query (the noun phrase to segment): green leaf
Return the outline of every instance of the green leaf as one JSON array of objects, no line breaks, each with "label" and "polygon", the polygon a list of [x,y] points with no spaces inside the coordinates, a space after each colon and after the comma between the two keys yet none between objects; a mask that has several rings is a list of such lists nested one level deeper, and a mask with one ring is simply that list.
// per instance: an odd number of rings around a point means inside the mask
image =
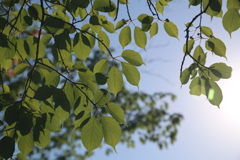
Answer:
[{"label": "green leaf", "polygon": [[200,0],[189,0],[189,8],[192,4],[192,6],[196,6],[200,4],[202,1]]},{"label": "green leaf", "polygon": [[121,90],[123,86],[123,80],[122,75],[118,68],[113,66],[110,70],[108,74],[108,82],[107,80],[109,90],[116,96],[119,91],[121,91]]},{"label": "green leaf", "polygon": [[191,95],[195,95],[200,96],[202,92],[201,89],[202,91],[202,85],[205,85],[201,83],[201,78],[199,77],[195,77],[191,82],[189,86],[190,92]]},{"label": "green leaf", "polygon": [[87,8],[89,4],[89,0],[72,0],[71,3],[72,5],[78,7],[83,8]]},{"label": "green leaf", "polygon": [[54,72],[50,72],[45,78],[45,82],[44,85],[50,86],[57,87],[60,81],[60,75],[58,73]]},{"label": "green leaf", "polygon": [[219,107],[220,104],[223,98],[222,92],[220,88],[217,83],[210,79],[207,79],[205,83],[206,93],[206,95],[209,101],[212,105],[215,105]]},{"label": "green leaf", "polygon": [[7,107],[7,108],[4,114],[4,119],[5,121],[9,126],[15,123],[16,121],[17,123],[17,119],[19,112],[19,103],[15,103],[11,106]]},{"label": "green leaf", "polygon": [[97,33],[101,31],[102,27],[101,20],[97,17],[99,16],[92,15],[94,16],[91,16],[89,21],[91,29],[95,32]]},{"label": "green leaf", "polygon": [[54,91],[55,87],[51,86],[44,85],[40,87],[39,87],[35,94],[33,98],[34,98],[41,101],[45,100],[51,97]]},{"label": "green leaf", "polygon": [[120,141],[121,137],[121,129],[119,125],[116,121],[116,120],[111,117],[104,116],[102,119],[103,132],[104,138],[106,143],[114,148],[115,152],[116,151],[115,147],[118,142]]},{"label": "green leaf", "polygon": [[126,61],[133,65],[138,66],[142,66],[140,65],[145,64],[142,59],[141,55],[139,53],[132,50],[124,50],[121,55]]},{"label": "green leaf", "polygon": [[102,73],[95,73],[95,75],[96,81],[98,85],[103,85],[107,83],[107,81],[108,77],[107,77]]},{"label": "green leaf", "polygon": [[92,49],[95,45],[96,38],[95,37],[95,33],[91,30],[87,32],[89,34],[86,34],[86,36],[89,40],[91,48]]},{"label": "green leaf", "polygon": [[111,1],[109,0],[95,0],[93,6],[94,9],[98,11],[105,12],[111,12],[115,10],[116,8],[115,4]]},{"label": "green leaf", "polygon": [[168,1],[166,0],[158,0],[159,2],[160,3],[164,6],[168,6]]},{"label": "green leaf", "polygon": [[96,105],[100,106],[104,105],[109,102],[111,97],[110,96],[110,95],[106,90],[102,89],[97,89],[94,93],[94,100]]},{"label": "green leaf", "polygon": [[17,52],[19,55],[20,59],[25,60],[27,57],[28,59],[28,54],[30,54],[28,43],[22,39],[18,39],[17,42],[17,51],[19,52]]},{"label": "green leaf", "polygon": [[34,146],[33,136],[33,132],[30,132],[30,133],[24,136],[20,137],[19,141],[18,142],[18,149],[25,155],[26,155],[33,150]]},{"label": "green leaf", "polygon": [[112,102],[109,102],[106,106],[105,108],[107,111],[117,122],[122,123],[126,125],[126,122],[124,120],[124,112],[122,108],[116,104]]},{"label": "green leaf", "polygon": [[190,54],[192,49],[193,49],[193,48],[195,41],[193,40],[188,40],[187,44],[188,42],[188,48],[186,51],[186,44],[184,44],[183,48],[183,52],[186,54]]},{"label": "green leaf", "polygon": [[74,122],[74,127],[73,131],[74,130],[79,127],[82,127],[87,124],[88,120],[89,121],[91,117],[91,108],[83,107],[85,108],[81,110],[77,115]]},{"label": "green leaf", "polygon": [[107,59],[102,59],[96,63],[93,70],[95,74],[96,73],[101,73],[105,74],[108,68],[108,63]]},{"label": "green leaf", "polygon": [[126,23],[127,25],[127,21],[123,19],[119,21],[116,23],[115,31],[116,30],[122,28]]},{"label": "green leaf", "polygon": [[158,12],[162,14],[163,14],[164,10],[164,6],[158,1],[156,1],[156,5],[155,5]]},{"label": "green leaf", "polygon": [[147,43],[147,37],[145,32],[143,32],[141,28],[136,26],[134,30],[134,39],[137,46],[141,48],[145,49],[145,47]]},{"label": "green leaf", "polygon": [[47,17],[43,24],[43,28],[47,33],[52,34],[58,34],[64,31],[65,23],[63,20],[57,17],[47,16]]},{"label": "green leaf", "polygon": [[[200,64],[205,65],[206,61],[206,55],[203,51],[202,47],[199,45],[195,48],[193,56],[198,62],[199,63],[202,63]],[[194,61],[194,63],[198,63],[197,62]]]},{"label": "green leaf", "polygon": [[226,59],[226,47],[225,45],[220,39],[216,38],[210,38],[206,41],[205,46],[206,44],[206,49],[210,50],[211,51],[217,55],[221,57],[225,57]]},{"label": "green leaf", "polygon": [[29,6],[28,11],[29,15],[35,20],[38,21],[42,20],[42,16],[43,12],[42,14],[42,8],[39,4],[35,3],[33,4],[31,5],[33,6]]},{"label": "green leaf", "polygon": [[166,32],[169,36],[177,38],[179,41],[178,36],[178,30],[177,26],[173,23],[169,21],[165,21],[167,22],[164,22],[164,28]]},{"label": "green leaf", "polygon": [[208,37],[212,37],[213,36],[213,32],[212,32],[211,28],[205,26],[201,26],[201,29],[202,33]]},{"label": "green leaf", "polygon": [[182,84],[186,84],[189,80],[191,73],[189,70],[189,68],[186,68],[182,73],[180,77],[180,79]]},{"label": "green leaf", "polygon": [[212,80],[217,81],[222,78],[225,79],[227,79],[231,77],[232,69],[232,68],[228,66],[224,63],[216,63],[212,64],[209,68],[209,72],[210,70],[209,76],[210,76]]},{"label": "green leaf", "polygon": [[0,156],[4,158],[4,159],[8,159],[8,158],[12,157],[13,154],[15,149],[15,143],[13,139],[7,136],[4,136],[0,141]]},{"label": "green leaf", "polygon": [[227,9],[229,10],[233,8],[235,8],[240,9],[240,7],[239,0],[228,0],[227,3]]},{"label": "green leaf", "polygon": [[46,34],[42,36],[44,37],[41,38],[41,41],[45,46],[48,45],[52,37],[52,35],[50,34]]},{"label": "green leaf", "polygon": [[120,43],[123,48],[129,44],[131,43],[131,30],[129,26],[125,26],[121,31],[119,35],[119,41]]},{"label": "green leaf", "polygon": [[45,125],[46,129],[47,129],[52,132],[55,132],[60,131],[60,122],[59,118],[55,115],[53,115],[47,114],[46,125],[45,123],[46,127]]},{"label": "green leaf", "polygon": [[111,33],[115,33],[114,24],[108,21],[106,17],[103,15],[101,15],[97,16],[101,19],[103,28],[108,32]]},{"label": "green leaf", "polygon": [[40,147],[44,148],[50,141],[50,133],[48,129],[43,129],[43,131],[40,131],[39,136],[39,137],[38,141],[35,141],[35,144]]},{"label": "green leaf", "polygon": [[105,32],[101,31],[98,33],[98,39],[101,41],[98,41],[98,43],[99,49],[100,49],[104,52],[106,52],[108,47],[110,46],[110,40],[108,36]]},{"label": "green leaf", "polygon": [[155,22],[151,25],[150,32],[150,38],[151,38],[157,34],[158,32],[158,24],[159,23]]},{"label": "green leaf", "polygon": [[99,147],[102,141],[103,135],[102,125],[101,124],[96,118],[92,117],[91,117],[87,124],[82,128],[82,132],[81,136],[82,142],[85,148],[90,152],[95,149]]},{"label": "green leaf", "polygon": [[[39,44],[38,42],[37,38],[32,36],[28,36],[27,39],[27,43],[28,47],[27,45],[26,48],[25,47],[27,53],[31,53],[29,54],[33,57],[32,58],[36,59],[37,58],[42,58],[44,57],[46,53],[44,44],[40,41]],[[37,45],[38,43],[39,45],[39,49],[37,53]]]},{"label": "green leaf", "polygon": [[29,64],[23,63],[21,63],[17,65],[14,69],[14,74],[17,75],[21,74],[23,72],[27,69],[28,65]]},{"label": "green leaf", "polygon": [[138,20],[141,22],[142,26],[142,31],[146,32],[150,29],[151,25],[152,22],[154,18],[153,17],[146,14],[142,14],[138,16]]},{"label": "green leaf", "polygon": [[230,35],[231,37],[231,33],[237,30],[240,26],[240,13],[239,15],[238,9],[234,8],[233,8],[229,10],[228,10],[223,17],[222,23],[224,28]]},{"label": "green leaf", "polygon": [[27,112],[25,108],[21,108],[20,111],[20,115],[18,112],[19,119],[17,123],[17,127],[16,129],[20,132],[22,136],[24,136],[30,133],[31,130],[33,125],[32,121],[33,119],[32,114],[30,114],[28,110]]},{"label": "green leaf", "polygon": [[85,59],[89,56],[91,49],[91,44],[89,40],[84,34],[80,33],[76,33],[74,39],[74,43],[73,41],[74,45],[73,50],[78,58],[82,60],[87,60]]},{"label": "green leaf", "polygon": [[[208,15],[213,16],[218,16],[221,11],[222,5],[222,0],[211,0],[210,6],[208,8],[206,12]],[[207,6],[210,0],[204,0],[203,3],[203,8],[204,10]]]},{"label": "green leaf", "polygon": [[19,153],[15,156],[17,156],[18,160],[27,160],[25,155],[23,153]]},{"label": "green leaf", "polygon": [[66,102],[64,102],[65,104],[61,104],[63,105],[57,107],[55,110],[56,116],[57,116],[59,120],[64,121],[68,119],[66,118],[69,118],[70,113],[70,109],[69,102],[67,106],[66,105]]},{"label": "green leaf", "polygon": [[135,86],[138,86],[140,79],[140,74],[136,67],[129,63],[125,62],[121,62],[123,71],[126,77],[127,81],[131,84]]}]

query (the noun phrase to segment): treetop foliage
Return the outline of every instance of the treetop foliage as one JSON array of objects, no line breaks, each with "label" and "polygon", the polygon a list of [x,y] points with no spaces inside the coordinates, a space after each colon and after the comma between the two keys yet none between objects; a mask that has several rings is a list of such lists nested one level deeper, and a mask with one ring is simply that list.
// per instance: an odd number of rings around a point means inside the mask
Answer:
[{"label": "treetop foliage", "polygon": [[[137,122],[126,115],[134,111],[133,107],[119,106],[130,100],[132,105],[139,103],[138,96],[150,109],[146,115],[140,114],[141,108],[134,108],[140,113],[134,117],[139,119],[139,126],[152,133],[150,128],[160,127],[161,118],[167,116],[171,123],[166,128],[164,134],[174,142],[177,132],[176,128],[182,117],[177,114],[169,116],[164,109],[153,107],[156,103],[147,95],[136,94],[136,97],[129,98],[124,92],[124,78],[130,84],[138,87],[141,77],[137,67],[145,64],[140,53],[131,49],[125,49],[127,45],[133,44],[145,50],[149,39],[158,34],[158,29],[161,24],[168,35],[179,40],[177,25],[167,18],[161,18],[165,7],[169,5],[172,0],[147,0],[140,3],[146,3],[151,15],[143,13],[136,17],[131,17],[131,0],[42,0],[36,1],[32,0],[3,0],[0,4],[0,67],[1,71],[0,78],[1,87],[0,100],[0,109],[4,114],[4,119],[0,121],[0,125],[4,125],[3,136],[0,141],[0,156],[6,159],[11,158],[15,155],[15,142],[20,152],[16,156],[20,159],[24,159],[33,149],[35,145],[44,148],[49,144],[51,138],[50,133],[62,130],[59,126],[64,126],[69,120],[74,121],[72,130],[80,130],[80,137],[85,148],[90,152],[100,146],[103,140],[115,150],[115,146],[121,139],[122,131],[136,130]],[[239,0],[227,0],[227,13],[222,12],[222,0],[189,0],[189,7],[198,6],[199,14],[189,18],[189,22],[186,22],[186,41],[183,47],[183,58],[180,70],[180,80],[183,85],[190,81],[189,88],[192,95],[205,95],[212,105],[220,106],[223,97],[221,89],[216,82],[222,79],[230,78],[232,69],[223,62],[219,62],[206,66],[208,51],[217,56],[227,58],[225,45],[209,27],[202,24],[203,13],[212,17],[222,17],[222,25],[230,35],[240,27]],[[111,41],[109,34],[119,36],[119,43],[122,48],[120,55],[114,57],[110,47]],[[148,139],[157,141],[160,148],[164,145],[159,138],[159,134],[144,134],[141,141]],[[105,53],[105,57],[91,58],[95,47]],[[118,18],[121,7],[126,7],[127,16],[123,19]],[[183,68],[187,57],[193,60],[189,67]],[[157,98],[161,99],[169,94],[157,94]],[[24,87],[12,86],[15,81]],[[119,98],[125,98],[126,102],[120,102]],[[151,104],[144,101],[150,99]],[[91,59],[92,66],[88,65]]]}]

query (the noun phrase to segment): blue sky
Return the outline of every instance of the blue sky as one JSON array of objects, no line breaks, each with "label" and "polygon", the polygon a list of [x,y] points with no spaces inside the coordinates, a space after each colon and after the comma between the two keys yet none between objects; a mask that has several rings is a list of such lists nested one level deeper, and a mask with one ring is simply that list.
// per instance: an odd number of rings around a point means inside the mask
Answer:
[{"label": "blue sky", "polygon": [[[240,160],[240,103],[239,99],[240,79],[240,68],[239,63],[240,57],[239,53],[240,31],[234,32],[231,39],[228,33],[223,29],[221,19],[217,18],[210,19],[209,16],[203,16],[203,25],[213,28],[214,36],[223,40],[227,47],[227,60],[210,54],[207,61],[209,65],[221,61],[232,67],[233,71],[231,79],[222,80],[218,83],[222,89],[224,98],[220,108],[213,106],[207,101],[205,96],[190,96],[188,85],[181,86],[179,79],[181,61],[183,56],[182,47],[185,41],[184,24],[190,21],[198,11],[198,7],[192,7],[188,10],[188,1],[184,0],[170,2],[170,7],[166,7],[163,19],[167,18],[174,22],[179,28],[179,37],[180,41],[174,38],[167,36],[160,21],[160,27],[159,34],[152,39],[149,43],[146,52],[134,46],[128,46],[132,49],[135,49],[141,53],[145,60],[154,59],[163,59],[155,62],[146,63],[146,67],[141,67],[142,75],[139,90],[151,93],[161,91],[172,92],[177,95],[177,100],[170,105],[170,112],[178,112],[184,115],[184,119],[181,124],[176,142],[167,149],[159,150],[157,144],[148,143],[144,145],[137,143],[134,149],[128,148],[124,145],[118,144],[116,148],[119,154],[112,154],[109,156],[105,156],[105,149],[96,149],[93,157],[88,160],[104,159],[105,160],[129,160],[133,159],[144,160],[148,159],[155,160],[216,160]],[[133,19],[137,18],[138,15],[147,9],[143,1],[131,2],[130,8]],[[111,46],[116,49],[116,55],[121,55],[121,48],[118,43],[111,42]],[[189,57],[184,64],[185,68],[190,65],[191,61]],[[148,71],[162,76],[151,76],[144,71]],[[226,6],[226,0],[222,3]],[[138,90],[134,86],[133,89]]]}]

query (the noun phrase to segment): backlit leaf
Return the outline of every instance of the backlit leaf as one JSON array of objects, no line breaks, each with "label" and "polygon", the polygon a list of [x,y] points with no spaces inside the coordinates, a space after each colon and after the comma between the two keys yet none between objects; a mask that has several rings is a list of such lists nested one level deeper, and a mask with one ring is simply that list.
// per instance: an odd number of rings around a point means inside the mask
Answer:
[{"label": "backlit leaf", "polygon": [[115,147],[118,142],[120,141],[121,137],[121,129],[119,125],[116,121],[116,120],[111,117],[104,116],[102,119],[103,132],[104,138],[106,143],[114,148],[115,152],[116,151]]},{"label": "backlit leaf", "polygon": [[187,51],[186,48],[186,44],[184,44],[183,48],[183,52],[186,54],[190,54],[190,53],[193,48],[195,41],[193,40],[188,40],[187,44],[188,43]]},{"label": "backlit leaf", "polygon": [[142,59],[141,55],[137,52],[136,52],[133,50],[124,50],[121,55],[123,58],[131,64],[137,66],[142,66],[140,65],[145,64]]},{"label": "backlit leaf", "polygon": [[33,136],[33,132],[30,132],[30,133],[24,136],[20,137],[19,141],[18,142],[18,149],[25,155],[26,155],[33,150],[34,146]]},{"label": "backlit leaf", "polygon": [[144,31],[143,32],[141,28],[136,26],[134,29],[134,39],[137,46],[143,49],[145,49],[146,43],[147,45],[147,40],[146,33]]},{"label": "backlit leaf", "polygon": [[96,63],[93,70],[95,74],[96,73],[104,73],[102,74],[106,73],[106,72],[108,68],[108,63],[107,59],[102,59]]},{"label": "backlit leaf", "polygon": [[158,24],[159,23],[155,22],[151,25],[150,32],[150,38],[151,38],[157,34],[158,32]]},{"label": "backlit leaf", "polygon": [[28,66],[28,64],[24,63],[22,63],[18,65],[14,68],[14,74],[16,75],[20,74],[26,70]]},{"label": "backlit leaf", "polygon": [[109,77],[107,82],[108,84],[109,90],[116,96],[118,92],[122,89],[123,85],[123,80],[122,75],[118,68],[113,66],[110,70],[108,74],[108,78]]},{"label": "backlit leaf", "polygon": [[190,91],[191,96],[192,95],[195,95],[200,96],[202,92],[201,93],[202,87],[202,85],[205,85],[201,83],[201,81],[200,77],[198,77],[194,78],[191,82],[189,87]]},{"label": "backlit leaf", "polygon": [[138,20],[141,22],[142,26],[142,31],[146,32],[150,29],[152,21],[153,21],[153,17],[146,14],[142,14],[138,16]]},{"label": "backlit leaf", "polygon": [[87,124],[82,128],[82,132],[81,136],[82,142],[85,148],[90,152],[95,149],[99,147],[102,141],[103,135],[102,125],[101,124],[96,118],[92,117],[91,117]]},{"label": "backlit leaf", "polygon": [[227,79],[231,77],[232,69],[232,68],[228,66],[224,63],[214,63],[216,64],[212,64],[209,68],[209,72],[210,70],[209,76],[215,81],[216,81],[222,78]]},{"label": "backlit leaf", "polygon": [[211,28],[205,26],[201,26],[201,29],[202,33],[208,37],[209,37],[213,36],[213,32],[212,32]]},{"label": "backlit leaf", "polygon": [[111,1],[109,0],[95,0],[93,6],[94,9],[102,12],[111,12],[115,10],[116,8],[115,4]]},{"label": "backlit leaf", "polygon": [[91,44],[89,40],[84,34],[80,33],[76,33],[74,39],[74,45],[73,50],[78,58],[82,60],[84,60],[89,56],[91,48]]},{"label": "backlit leaf", "polygon": [[116,24],[115,30],[122,28],[125,24],[127,24],[126,20],[122,19],[123,20],[118,21]]},{"label": "backlit leaf", "polygon": [[215,105],[219,107],[219,106],[222,101],[223,97],[222,92],[220,88],[217,83],[210,79],[207,79],[205,83],[206,93],[206,95],[209,101],[212,105]]},{"label": "backlit leaf", "polygon": [[191,72],[190,73],[189,68],[186,68],[181,74],[180,79],[182,84],[186,84],[189,80]]},{"label": "backlit leaf", "polygon": [[210,38],[206,41],[205,46],[206,44],[206,49],[210,50],[211,51],[217,55],[221,57],[225,57],[226,59],[226,47],[225,45],[220,39],[216,38]]},{"label": "backlit leaf", "polygon": [[122,108],[116,104],[112,102],[109,102],[106,106],[105,108],[107,111],[117,122],[122,123],[126,125],[126,123],[124,119],[124,112]]},{"label": "backlit leaf", "polygon": [[101,31],[98,33],[98,39],[101,41],[98,41],[98,43],[99,49],[100,49],[104,52],[106,52],[108,47],[110,46],[110,40],[108,36],[105,32]]},{"label": "backlit leaf", "polygon": [[131,30],[129,26],[125,26],[121,31],[119,35],[119,41],[120,43],[123,48],[129,44],[131,43]]},{"label": "backlit leaf", "polygon": [[169,36],[177,38],[179,41],[178,36],[178,29],[176,25],[172,22],[168,21],[164,22],[164,28],[166,32]]},{"label": "backlit leaf", "polygon": [[224,14],[222,23],[224,28],[230,35],[231,37],[231,33],[237,30],[240,26],[240,13],[239,15],[238,9],[234,8],[233,8],[229,10]]},{"label": "backlit leaf", "polygon": [[138,86],[140,79],[140,74],[136,67],[129,63],[125,62],[121,62],[123,71],[126,77],[127,81],[131,84],[135,86]]}]

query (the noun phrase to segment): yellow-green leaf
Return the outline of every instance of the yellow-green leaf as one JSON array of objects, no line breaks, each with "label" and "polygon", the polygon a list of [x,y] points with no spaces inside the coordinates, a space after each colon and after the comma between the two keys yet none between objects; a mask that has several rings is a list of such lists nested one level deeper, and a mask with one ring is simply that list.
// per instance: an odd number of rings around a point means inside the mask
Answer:
[{"label": "yellow-green leaf", "polygon": [[136,26],[134,30],[134,39],[137,46],[141,48],[145,49],[145,47],[147,43],[147,37],[145,32],[143,32],[141,28]]},{"label": "yellow-green leaf", "polygon": [[90,152],[95,149],[99,147],[102,141],[103,135],[102,125],[101,124],[96,118],[92,117],[91,117],[89,121],[87,123],[82,129],[82,133],[81,136],[82,142],[85,148]]},{"label": "yellow-green leaf", "polygon": [[158,24],[159,23],[155,22],[151,25],[150,32],[150,38],[151,38],[157,34],[158,32]]},{"label": "yellow-green leaf", "polygon": [[172,22],[168,21],[164,22],[164,28],[166,32],[169,36],[177,38],[179,41],[178,36],[178,29],[176,25]]},{"label": "yellow-green leaf", "polygon": [[101,31],[98,33],[98,39],[101,41],[98,41],[98,43],[99,49],[100,49],[104,52],[106,52],[108,47],[110,46],[110,41],[108,36],[105,32]]},{"label": "yellow-green leaf", "polygon": [[113,66],[110,70],[108,74],[108,78],[109,76],[107,83],[110,91],[116,96],[119,91],[121,91],[123,84],[123,80],[122,75],[118,68]]},{"label": "yellow-green leaf", "polygon": [[28,65],[29,64],[23,63],[19,64],[14,68],[14,74],[17,75],[21,74],[23,72],[27,69]]},{"label": "yellow-green leaf", "polygon": [[208,37],[212,37],[213,35],[212,29],[208,27],[204,26],[201,26],[201,29],[202,33]]},{"label": "yellow-green leaf", "polygon": [[93,70],[95,74],[96,73],[104,73],[102,74],[106,73],[106,72],[108,68],[108,63],[107,59],[102,59],[96,63]]},{"label": "yellow-green leaf", "polygon": [[119,35],[119,41],[120,43],[123,48],[129,44],[131,43],[131,30],[129,26],[125,26],[121,31]]},{"label": "yellow-green leaf", "polygon": [[124,120],[124,112],[122,108],[116,104],[112,102],[109,102],[106,106],[105,108],[107,111],[117,122],[122,123],[126,125],[126,122]]},{"label": "yellow-green leaf", "polygon": [[142,59],[141,55],[137,52],[136,52],[133,50],[124,50],[121,55],[126,61],[133,65],[138,66],[142,66],[140,65],[145,64]]},{"label": "yellow-green leaf", "polygon": [[24,136],[20,137],[19,141],[18,142],[18,149],[25,155],[26,155],[33,150],[34,146],[33,136],[33,132],[30,132],[30,133]]},{"label": "yellow-green leaf", "polygon": [[237,30],[240,26],[240,15],[238,9],[234,8],[233,8],[229,10],[228,10],[223,17],[223,21],[222,21],[224,29],[230,34],[231,37],[231,33]]},{"label": "yellow-green leaf", "polygon": [[123,71],[126,77],[127,81],[131,84],[135,86],[138,86],[140,79],[140,74],[136,67],[129,63],[125,62],[121,62]]},{"label": "yellow-green leaf", "polygon": [[106,143],[114,148],[115,152],[116,151],[115,147],[118,142],[120,141],[121,137],[121,129],[119,125],[116,121],[116,120],[111,117],[104,116],[102,119],[103,132],[104,138]]}]

